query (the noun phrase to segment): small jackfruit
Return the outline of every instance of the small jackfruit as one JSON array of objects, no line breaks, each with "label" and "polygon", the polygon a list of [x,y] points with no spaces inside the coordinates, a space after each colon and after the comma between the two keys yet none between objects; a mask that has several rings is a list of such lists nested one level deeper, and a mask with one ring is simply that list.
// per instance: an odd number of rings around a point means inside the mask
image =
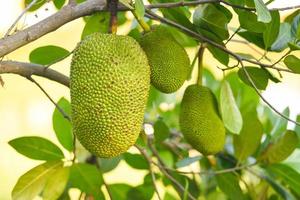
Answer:
[{"label": "small jackfruit", "polygon": [[182,133],[186,139],[192,146],[194,148],[203,154],[206,155],[214,154],[222,150],[225,142],[225,130],[224,125],[222,121],[219,116],[218,112],[217,103],[215,97],[209,88],[203,86],[197,85],[192,85],[187,87],[184,94],[181,104],[181,108],[180,112],[179,121]]},{"label": "small jackfruit", "polygon": [[188,77],[190,70],[190,63],[189,58],[186,52],[182,46],[175,40],[165,27],[161,26],[157,26],[151,31],[142,36],[139,42],[146,54],[148,59],[151,71],[151,84],[156,88],[162,92],[167,93],[171,93],[176,91],[182,86],[184,82]]},{"label": "small jackfruit", "polygon": [[269,145],[263,153],[258,160],[262,161],[263,163],[268,164],[278,163],[282,161],[283,161],[290,156],[297,147],[299,140],[296,132],[295,131],[287,130],[285,134],[282,136],[274,143],[269,144]]},{"label": "small jackfruit", "polygon": [[95,33],[87,37],[79,43],[74,53],[71,65],[70,80],[71,102],[71,116],[74,132],[81,144],[92,153],[100,157],[114,157],[124,152],[135,143],[140,131],[142,127],[144,112],[148,96],[150,85],[150,68],[148,64],[146,55],[135,40],[127,36],[120,36],[108,34]]}]

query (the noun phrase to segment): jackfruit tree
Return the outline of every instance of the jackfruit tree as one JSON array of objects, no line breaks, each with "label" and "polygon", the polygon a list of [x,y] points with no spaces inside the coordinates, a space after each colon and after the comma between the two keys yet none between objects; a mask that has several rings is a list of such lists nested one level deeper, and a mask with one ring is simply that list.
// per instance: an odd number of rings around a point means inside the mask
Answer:
[{"label": "jackfruit tree", "polygon": [[[23,8],[14,19],[2,18],[0,27],[5,27],[0,40],[0,147],[1,153],[0,172],[0,199],[27,200],[37,199],[54,200],[80,199],[119,200],[211,200],[241,200],[245,199],[262,200],[280,199],[293,200],[300,199],[300,113],[299,109],[300,37],[300,5],[297,1],[269,0],[199,0],[180,1],[103,0],[24,0],[0,2],[0,6],[7,7],[7,13],[12,13],[13,5],[21,4]],[[46,106],[35,110],[30,109],[40,101],[32,97],[36,90],[46,97]],[[17,74],[28,80],[24,82],[9,74]],[[39,76],[57,83],[40,82]],[[52,127],[42,124],[42,120],[51,123]],[[18,115],[26,116],[23,123]],[[34,119],[34,126],[26,125]],[[8,106],[11,112],[5,112]],[[21,133],[19,127],[25,127]]]}]

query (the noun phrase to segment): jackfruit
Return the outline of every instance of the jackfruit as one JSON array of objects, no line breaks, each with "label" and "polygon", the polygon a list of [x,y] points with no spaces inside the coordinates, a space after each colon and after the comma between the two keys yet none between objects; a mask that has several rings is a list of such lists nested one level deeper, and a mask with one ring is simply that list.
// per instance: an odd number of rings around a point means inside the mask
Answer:
[{"label": "jackfruit", "polygon": [[181,107],[179,119],[181,130],[188,143],[190,143],[193,147],[204,155],[216,154],[218,152],[222,150],[225,142],[225,130],[224,125],[222,121],[219,116],[216,99],[210,89],[206,87],[198,85],[191,85],[186,88],[181,104]]},{"label": "jackfruit", "polygon": [[299,140],[296,132],[291,130],[287,130],[284,135],[277,139],[278,140],[274,143],[269,144],[269,145],[266,149],[258,159],[258,160],[264,162],[262,163],[269,164],[278,163],[282,161],[283,161],[290,156],[297,147]]},{"label": "jackfruit", "polygon": [[156,88],[162,92],[167,93],[171,93],[176,91],[183,85],[184,81],[188,78],[190,71],[190,63],[189,58],[186,52],[182,46],[175,40],[165,27],[161,26],[158,26],[149,32],[143,35],[139,42],[146,54],[148,59],[151,71],[151,84]]},{"label": "jackfruit", "polygon": [[127,36],[120,36],[108,34],[94,33],[81,41],[74,52],[71,65],[70,78],[71,104],[71,119],[73,127],[73,131],[82,145],[89,151],[97,156],[105,158],[116,156],[124,152],[135,143],[142,127],[144,112],[148,96],[150,85],[150,68],[147,61],[147,57],[137,42],[133,39]]}]

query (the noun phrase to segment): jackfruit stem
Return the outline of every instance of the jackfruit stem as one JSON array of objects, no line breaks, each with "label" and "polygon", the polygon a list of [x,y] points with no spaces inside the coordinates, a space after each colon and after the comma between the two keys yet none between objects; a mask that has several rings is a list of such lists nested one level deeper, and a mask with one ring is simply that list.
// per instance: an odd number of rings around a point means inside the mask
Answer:
[{"label": "jackfruit stem", "polygon": [[139,18],[136,14],[135,11],[132,11],[132,13],[138,22],[141,27],[142,27],[145,32],[150,32],[151,30],[150,26],[147,24],[143,18]]},{"label": "jackfruit stem", "polygon": [[201,86],[202,84],[203,68],[203,56],[206,46],[206,44],[205,43],[201,43],[201,45],[198,52],[198,75],[197,84]]},{"label": "jackfruit stem", "polygon": [[114,34],[118,33],[117,32],[118,21],[117,18],[117,14],[118,0],[110,0],[109,3],[109,9],[111,14],[110,15],[110,19],[109,28],[108,32]]}]

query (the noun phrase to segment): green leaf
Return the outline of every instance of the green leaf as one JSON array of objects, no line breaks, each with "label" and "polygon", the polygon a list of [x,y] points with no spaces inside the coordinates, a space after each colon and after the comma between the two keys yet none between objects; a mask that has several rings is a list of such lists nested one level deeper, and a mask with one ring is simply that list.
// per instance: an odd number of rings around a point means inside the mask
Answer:
[{"label": "green leaf", "polygon": [[262,154],[259,160],[267,164],[279,163],[279,162],[283,161],[290,156],[297,147],[299,141],[296,132],[289,130],[287,130],[284,135],[279,138],[273,143],[270,144]]},{"label": "green leaf", "polygon": [[95,199],[104,199],[103,194],[101,191],[101,187],[103,183],[103,180],[101,175],[96,166],[88,164],[80,163],[76,163],[71,166],[70,181],[73,187],[77,188],[89,195],[93,195]]},{"label": "green leaf", "polygon": [[158,152],[158,153],[160,157],[163,161],[166,166],[172,168],[174,163],[174,161],[173,156],[171,152],[166,150],[162,150]]},{"label": "green leaf", "polygon": [[288,200],[296,200],[296,199],[288,190],[278,183],[273,179],[271,177],[267,176],[263,176],[265,180],[269,183],[276,192],[281,195],[282,198],[283,196],[283,199]]},{"label": "green leaf", "polygon": [[248,86],[242,82],[238,76],[237,72],[233,72],[228,74],[227,74],[225,78],[230,84],[237,103],[239,106],[240,110],[244,110],[256,108],[259,102],[259,96],[258,96],[253,88]]},{"label": "green leaf", "polygon": [[272,18],[270,13],[263,1],[264,0],[254,0],[256,10],[257,14],[258,15],[257,20],[264,23],[268,23],[271,22]]},{"label": "green leaf", "polygon": [[288,42],[288,45],[291,51],[295,51],[300,50],[300,43]]},{"label": "green leaf", "polygon": [[108,31],[109,23],[109,13],[105,12],[101,12],[103,13],[99,13],[95,14],[88,18],[88,19],[85,25],[81,35],[81,39],[83,39],[87,36],[93,33],[98,32],[105,33]]},{"label": "green leaf", "polygon": [[252,111],[247,113],[243,114],[243,127],[241,131],[240,135],[234,135],[233,137],[233,141],[234,151],[235,155],[238,160],[243,161],[247,159],[250,155],[254,154],[258,147],[259,147],[263,133],[263,127],[257,116],[257,113]]},{"label": "green leaf", "polygon": [[122,160],[122,156],[116,156],[118,157],[108,158],[97,158],[98,163],[100,167],[101,172],[104,173],[108,172],[112,170],[117,167],[121,160]]},{"label": "green leaf", "polygon": [[241,32],[236,33],[240,36],[250,42],[254,44],[263,49],[265,49],[265,47],[263,39],[263,35],[262,33],[258,33],[246,31],[239,31]]},{"label": "green leaf", "polygon": [[214,34],[222,40],[228,39],[229,35],[227,25],[230,20],[226,17],[225,13],[218,9],[215,5],[211,4],[206,4],[198,6],[194,13],[193,18],[193,22],[195,25],[198,31],[203,34],[202,29],[203,29],[210,32]]},{"label": "green leaf", "polygon": [[297,10],[296,10],[290,14],[288,15],[284,18],[284,22],[290,23],[291,24],[292,23],[294,18],[299,14],[300,14],[300,9],[299,9]]},{"label": "green leaf", "polygon": [[70,167],[60,167],[53,171],[53,175],[48,180],[46,184],[42,195],[44,200],[57,200],[63,193],[69,179]]},{"label": "green leaf", "polygon": [[65,0],[53,0],[53,2],[55,6],[57,9],[61,9],[64,4],[65,4]]},{"label": "green leaf", "polygon": [[233,95],[233,93],[229,84],[227,81],[224,81],[221,86],[220,95],[220,109],[223,121],[226,128],[231,132],[238,135],[241,130],[243,125],[243,121],[242,116],[237,105]]},{"label": "green leaf", "polygon": [[281,25],[280,23],[280,28],[278,36],[275,42],[272,44],[271,49],[272,51],[276,51],[279,52],[287,48],[288,44],[292,39],[291,29],[291,25],[288,23],[282,23]]},{"label": "green leaf", "polygon": [[[300,126],[298,126],[296,125],[294,129],[297,133],[298,134],[298,138],[300,138]],[[296,120],[298,122],[300,122],[300,116],[298,113]]]},{"label": "green leaf", "polygon": [[33,199],[35,197],[42,191],[46,183],[49,178],[53,173],[54,170],[59,167],[63,164],[61,161],[51,161],[44,163],[30,170],[21,176],[14,187],[12,193],[12,199],[15,200]]},{"label": "green leaf", "polygon": [[[55,107],[52,118],[53,124],[53,128],[55,132],[57,138],[63,147],[69,151],[72,151],[74,147],[73,146],[73,139],[72,128],[70,122],[66,119],[64,117],[60,111],[56,108]],[[57,104],[69,117],[71,114],[71,106],[68,100],[63,97],[57,102]]]},{"label": "green leaf", "polygon": [[257,16],[253,13],[248,11],[238,10],[237,12],[239,20],[239,21],[241,28],[245,29],[251,32],[259,33],[263,33],[265,29],[265,24],[261,22],[257,21]]},{"label": "green leaf", "polygon": [[237,199],[241,200],[245,199],[245,197],[239,185],[239,181],[237,177],[237,176],[232,173],[223,173],[225,174],[220,174],[216,176],[217,183],[220,189],[231,199]]},{"label": "green leaf", "polygon": [[137,19],[143,19],[145,14],[145,9],[144,4],[142,0],[135,0],[135,7],[134,11],[137,17]]},{"label": "green leaf", "polygon": [[208,45],[207,47],[210,52],[211,52],[214,57],[215,58],[221,63],[226,66],[228,65],[229,61],[229,55],[225,52],[221,50],[220,49],[215,47],[211,45]]},{"label": "green leaf", "polygon": [[170,131],[168,127],[160,117],[155,123],[154,126],[154,130],[155,142],[158,144],[162,142],[169,137],[170,133]]},{"label": "green leaf", "polygon": [[[277,139],[285,132],[287,128],[288,122],[286,119],[279,117],[278,116],[274,122],[273,127],[273,128],[270,134],[272,137],[272,141],[276,140]],[[290,113],[290,111],[288,107],[287,108],[286,107],[282,113],[283,114],[288,117],[289,117]]]},{"label": "green leaf", "polygon": [[112,199],[117,200],[127,200],[127,195],[128,191],[132,188],[132,186],[125,184],[113,184],[109,185],[109,187],[112,195]]},{"label": "green leaf", "polygon": [[175,164],[176,168],[179,168],[187,166],[195,162],[199,161],[202,157],[203,156],[193,156],[195,157],[190,157],[184,158],[181,160],[180,160]]},{"label": "green leaf", "polygon": [[279,33],[280,25],[280,16],[279,11],[272,11],[271,13],[272,19],[270,23],[266,24],[266,28],[264,32],[263,31],[263,35],[264,43],[266,48],[271,47],[271,46],[275,40],[276,40]]},{"label": "green leaf", "polygon": [[[252,67],[245,67],[245,69],[248,73],[250,77],[254,83],[257,88],[261,90],[265,90],[268,84],[269,74],[266,70],[260,68]],[[243,67],[242,69],[241,67],[238,72],[238,74],[241,80],[248,85],[252,87],[252,85],[248,79],[248,77],[244,71]]]},{"label": "green leaf", "polygon": [[164,200],[173,200],[177,198],[173,196],[174,195],[168,192],[165,192],[163,199]]},{"label": "green leaf", "polygon": [[63,152],[54,144],[50,141],[41,137],[33,136],[29,137],[22,137],[11,140],[9,143],[15,150],[21,154],[26,156],[32,159],[41,160],[58,160],[64,158]]},{"label": "green leaf", "polygon": [[[160,10],[165,18],[167,18],[179,24],[184,26],[189,29],[195,31],[195,29],[193,25],[190,21],[191,14],[188,8],[184,7],[178,7],[174,8],[160,9]],[[161,3],[165,3],[178,2],[178,0],[157,0],[154,2]]]},{"label": "green leaf", "polygon": [[124,159],[128,165],[136,169],[149,169],[149,165],[148,164],[144,157],[139,154],[124,153],[123,156],[124,154]]},{"label": "green leaf", "polygon": [[49,46],[45,46],[39,47],[30,52],[29,58],[30,62],[43,65],[48,65],[60,60],[70,54],[69,51],[61,47],[50,45]]},{"label": "green leaf", "polygon": [[295,17],[294,17],[291,28],[291,32],[293,37],[299,39],[300,39],[300,14],[299,14]]},{"label": "green leaf", "polygon": [[296,171],[290,167],[286,165],[280,164],[274,164],[272,165],[267,167],[266,169],[273,174],[274,174],[285,182],[291,188],[295,191],[294,192],[300,195],[300,189],[299,191],[300,185],[300,174]]},{"label": "green leaf", "polygon": [[284,62],[287,67],[294,72],[300,74],[300,59],[293,55],[287,55],[289,56],[285,57]]},{"label": "green leaf", "polygon": [[[29,10],[30,12],[34,11],[38,9],[46,3],[46,0],[38,0]],[[24,7],[26,7],[34,0],[25,0],[24,3],[25,4]]]},{"label": "green leaf", "polygon": [[151,181],[150,185],[149,183],[143,183],[143,184],[130,189],[127,194],[127,200],[148,200],[152,199],[154,193],[154,189]]}]

